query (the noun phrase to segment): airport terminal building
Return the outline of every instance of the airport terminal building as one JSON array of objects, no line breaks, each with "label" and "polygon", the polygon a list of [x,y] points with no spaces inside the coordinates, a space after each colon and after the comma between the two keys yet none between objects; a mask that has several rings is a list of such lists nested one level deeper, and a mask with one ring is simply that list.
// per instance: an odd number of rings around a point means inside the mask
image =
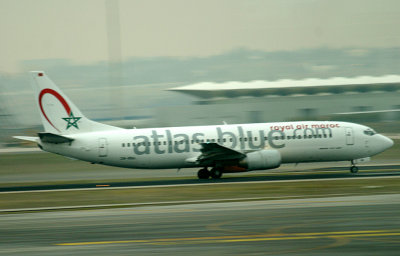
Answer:
[{"label": "airport terminal building", "polygon": [[205,124],[242,123],[275,122],[297,120],[322,120],[337,119],[351,121],[355,118],[360,120],[365,119],[374,119],[366,121],[400,120],[400,76],[394,75],[389,75],[378,77],[369,77],[317,79],[264,81],[214,83],[206,82],[168,89],[172,91],[185,94],[195,97],[194,104],[186,106],[171,106],[158,109],[155,118],[160,126],[201,125]]}]

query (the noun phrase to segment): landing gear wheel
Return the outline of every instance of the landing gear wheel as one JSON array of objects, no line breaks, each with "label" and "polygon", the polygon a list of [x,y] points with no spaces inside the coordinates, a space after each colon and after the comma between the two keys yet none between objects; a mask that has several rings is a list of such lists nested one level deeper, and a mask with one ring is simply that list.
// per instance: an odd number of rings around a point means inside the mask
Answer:
[{"label": "landing gear wheel", "polygon": [[350,172],[353,173],[357,173],[358,171],[358,167],[356,166],[351,166],[350,168]]},{"label": "landing gear wheel", "polygon": [[210,172],[206,169],[208,168],[202,168],[204,169],[200,169],[197,174],[199,179],[209,179],[210,175]]},{"label": "landing gear wheel", "polygon": [[219,179],[221,178],[223,173],[222,172],[220,168],[212,168],[210,173],[212,178],[215,179]]}]

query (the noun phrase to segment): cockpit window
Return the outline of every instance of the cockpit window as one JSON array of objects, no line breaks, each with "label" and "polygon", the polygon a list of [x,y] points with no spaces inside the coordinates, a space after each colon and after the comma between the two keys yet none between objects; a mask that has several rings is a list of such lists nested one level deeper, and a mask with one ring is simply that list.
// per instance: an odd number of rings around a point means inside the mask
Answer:
[{"label": "cockpit window", "polygon": [[376,134],[376,132],[372,129],[366,129],[368,130],[364,130],[364,134],[369,135],[367,136],[372,136]]}]

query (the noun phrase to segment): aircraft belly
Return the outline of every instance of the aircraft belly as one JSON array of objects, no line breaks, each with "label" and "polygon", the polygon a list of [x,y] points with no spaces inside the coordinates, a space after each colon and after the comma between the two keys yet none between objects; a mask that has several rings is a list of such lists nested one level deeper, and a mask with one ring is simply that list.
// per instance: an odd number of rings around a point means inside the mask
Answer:
[{"label": "aircraft belly", "polygon": [[282,158],[282,163],[293,163],[306,162],[329,161],[342,161],[345,159],[349,158],[349,160],[353,159],[353,153],[348,151],[349,150],[342,146],[328,146],[323,144],[319,145],[305,147],[300,146],[294,147],[287,147],[280,150]]}]

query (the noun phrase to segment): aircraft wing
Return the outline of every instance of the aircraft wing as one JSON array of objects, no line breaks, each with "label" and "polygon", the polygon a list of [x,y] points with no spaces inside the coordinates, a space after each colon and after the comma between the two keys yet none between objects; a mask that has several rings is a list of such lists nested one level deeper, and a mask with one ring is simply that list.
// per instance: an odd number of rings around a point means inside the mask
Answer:
[{"label": "aircraft wing", "polygon": [[220,161],[233,160],[237,160],[241,159],[245,157],[245,154],[242,153],[237,151],[223,146],[216,143],[201,143],[202,148],[201,149],[201,155],[197,158],[197,162],[200,163],[209,162]]}]

